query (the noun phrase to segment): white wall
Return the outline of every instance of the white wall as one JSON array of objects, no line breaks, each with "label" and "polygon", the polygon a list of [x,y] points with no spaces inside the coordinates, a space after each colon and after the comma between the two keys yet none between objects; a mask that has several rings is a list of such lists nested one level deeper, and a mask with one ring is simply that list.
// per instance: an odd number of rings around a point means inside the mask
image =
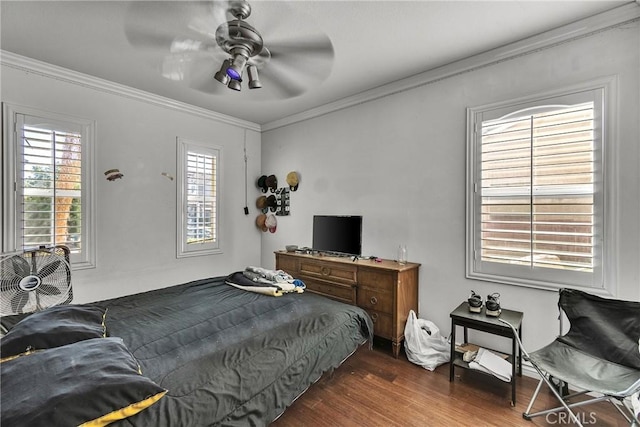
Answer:
[{"label": "white wall", "polygon": [[[618,150],[613,176],[618,185],[616,222],[621,230],[617,244],[617,297],[640,301],[640,84],[640,30],[637,22],[476,69],[368,102],[259,134],[255,125],[215,119],[191,110],[161,105],[155,97],[152,103],[110,85],[73,83],[67,79],[1,65],[1,101],[97,120],[97,268],[74,272],[75,302],[86,302],[147,290],[214,275],[223,275],[252,264],[274,267],[274,250],[283,249],[286,244],[311,245],[311,222],[313,214],[360,214],[364,216],[363,253],[394,259],[398,243],[407,244],[411,261],[420,262],[420,316],[434,321],[448,334],[450,311],[467,297],[471,288],[483,295],[499,291],[504,307],[525,311],[524,338],[528,347],[536,348],[550,340],[556,331],[555,311],[556,293],[465,279],[465,108],[527,95],[612,75],[618,79],[618,99],[615,138],[610,141]],[[163,171],[175,175],[176,136],[223,146],[222,231],[224,255],[179,259],[175,258],[175,183],[160,175]],[[275,173],[282,182],[291,169],[301,172],[300,190],[291,194],[291,217],[280,217],[276,234],[258,232],[254,225],[258,192],[253,184],[259,175]],[[243,129],[247,128],[250,215],[244,216]],[[107,183],[102,172],[117,166],[125,175],[123,180]],[[471,337],[481,343],[489,337]]]},{"label": "white wall", "polygon": [[[302,178],[299,190],[292,194],[291,216],[280,220],[277,234],[265,235],[262,241],[262,265],[273,268],[275,262],[273,252],[289,244],[311,246],[312,216],[316,214],[363,214],[363,254],[394,259],[399,243],[407,244],[410,261],[420,262],[419,316],[433,320],[445,334],[450,330],[449,312],[467,298],[472,288],[484,296],[499,291],[503,307],[525,312],[523,328],[525,344],[533,350],[550,341],[557,333],[557,292],[547,291],[465,279],[465,240],[466,108],[543,92],[614,75],[618,80],[616,131],[609,143],[616,145],[619,155],[612,175],[618,186],[617,223],[621,231],[616,242],[619,256],[616,267],[618,275],[617,297],[640,301],[640,151],[639,147],[640,89],[640,30],[637,22],[507,60],[344,109],[264,132],[262,136],[262,171],[283,178],[289,170],[298,170]],[[470,338],[481,343],[492,338],[472,334]],[[499,348],[507,343],[493,342]]]},{"label": "white wall", "polygon": [[[226,275],[235,270],[260,263],[260,232],[254,227],[254,216],[244,214],[245,199],[243,147],[246,127],[249,177],[259,174],[261,152],[259,127],[252,124],[245,126],[208,117],[206,113],[164,106],[162,98],[149,98],[143,93],[132,93],[128,89],[97,81],[87,84],[71,83],[62,79],[16,69],[3,64],[1,72],[2,101],[58,113],[95,120],[97,124],[96,154],[97,268],[73,272],[74,302],[88,302],[162,287],[211,276]],[[176,177],[176,140],[177,136],[190,140],[222,146],[221,233],[223,254],[176,259],[176,181],[162,176],[163,171]],[[124,179],[108,182],[103,172],[116,167],[124,174]],[[250,196],[256,191],[250,181]],[[87,80],[83,75],[77,80]]]}]

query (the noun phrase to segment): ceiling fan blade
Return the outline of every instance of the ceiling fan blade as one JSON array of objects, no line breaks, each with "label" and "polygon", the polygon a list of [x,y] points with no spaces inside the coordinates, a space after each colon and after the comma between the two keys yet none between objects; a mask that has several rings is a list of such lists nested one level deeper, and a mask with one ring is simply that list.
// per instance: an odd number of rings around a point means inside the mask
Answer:
[{"label": "ceiling fan blade", "polygon": [[277,52],[284,54],[290,55],[294,54],[299,55],[312,55],[315,57],[322,57],[325,59],[332,59],[334,55],[334,51],[332,42],[325,34],[320,35],[308,36],[304,38],[297,38],[294,40],[287,40],[275,41],[271,40],[266,43],[269,49],[272,53]]},{"label": "ceiling fan blade", "polygon": [[279,96],[290,97],[298,96],[313,87],[316,87],[330,75],[333,61],[311,55],[293,55],[281,54],[276,50],[272,55],[271,59],[261,71],[261,77],[269,84],[275,84],[278,88]]},{"label": "ceiling fan blade", "polygon": [[318,82],[323,81],[331,73],[333,62],[329,61],[314,56],[300,55],[285,55],[275,51],[272,55],[271,61],[265,66],[265,70],[271,68],[278,71],[279,74],[296,75]]},{"label": "ceiling fan blade", "polygon": [[214,40],[216,32],[219,26],[228,21],[231,17],[227,12],[229,5],[229,0],[217,0],[213,1],[198,2],[201,4],[196,6],[199,10],[192,10],[188,24],[189,29]]},{"label": "ceiling fan blade", "polygon": [[270,62],[262,72],[261,71],[260,77],[263,82],[263,87],[261,91],[268,92],[274,96],[283,99],[297,97],[308,89],[301,84],[296,82],[289,76],[285,76],[282,72],[284,67],[278,66],[277,62]]},{"label": "ceiling fan blade", "polygon": [[162,60],[157,66],[162,76],[168,79],[176,81],[192,80],[194,73],[200,72],[210,71],[210,68],[200,70],[199,67],[215,67],[216,59],[221,64],[224,59],[218,59],[218,55],[210,55],[203,52],[188,52],[186,53],[176,53],[165,55]]},{"label": "ceiling fan blade", "polygon": [[258,29],[264,38],[265,45],[271,49],[281,44],[286,45],[300,41],[307,43],[314,40],[318,42],[322,40],[322,44],[331,43],[329,39],[321,28],[315,24],[313,13],[308,6],[316,2],[258,1],[252,1],[253,12],[247,20]]},{"label": "ceiling fan blade", "polygon": [[191,2],[181,1],[175,2],[169,1],[151,2],[137,1],[130,4],[125,21],[125,36],[131,45],[143,51],[151,51],[158,50],[162,53],[180,53],[192,51],[209,51],[219,49],[215,40],[215,33],[218,26],[225,21],[226,15],[225,2]]},{"label": "ceiling fan blade", "polygon": [[288,86],[283,90],[295,97],[310,88],[325,80],[331,72],[334,53],[332,44],[328,37],[322,35],[270,44],[271,58],[268,64],[266,64],[262,73],[276,82],[282,81],[282,85]]},{"label": "ceiling fan blade", "polygon": [[166,55],[162,61],[160,68],[160,72],[162,76],[170,80],[179,81],[184,80],[190,61],[189,55],[181,54],[175,54],[171,55]]},{"label": "ceiling fan blade", "polygon": [[227,57],[215,40],[215,33],[218,26],[226,21],[227,1],[214,2],[210,1],[191,2],[179,1],[162,1],[160,2],[132,2],[128,10],[125,25],[125,34],[130,44],[140,51],[142,60],[158,71],[165,78],[175,81],[187,80],[195,64],[200,61],[202,56],[210,56],[221,62]]},{"label": "ceiling fan blade", "polygon": [[160,31],[156,30],[150,31],[140,28],[128,28],[125,33],[129,43],[137,49],[152,53],[154,52],[166,54],[167,53],[204,52],[222,52],[215,40],[204,37],[198,34],[187,34],[177,35],[169,31],[163,30]]}]

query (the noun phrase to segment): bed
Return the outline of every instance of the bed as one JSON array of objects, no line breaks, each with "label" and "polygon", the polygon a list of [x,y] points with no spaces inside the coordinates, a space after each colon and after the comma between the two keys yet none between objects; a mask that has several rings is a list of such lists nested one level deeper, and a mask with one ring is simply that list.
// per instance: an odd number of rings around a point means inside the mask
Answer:
[{"label": "bed", "polygon": [[[225,277],[214,277],[143,293],[88,304],[61,306],[33,314],[16,324],[17,319],[3,319],[3,324],[14,328],[0,341],[0,350],[10,347],[8,338],[27,321],[48,314],[56,319],[35,320],[35,329],[58,322],[58,317],[71,316],[72,321],[86,327],[83,315],[92,318],[86,336],[79,341],[77,336],[61,343],[31,345],[35,350],[17,357],[2,353],[2,425],[37,425],[39,418],[57,426],[57,419],[74,426],[93,420],[89,425],[102,425],[113,421],[113,426],[198,426],[221,425],[254,426],[267,425],[279,416],[293,401],[326,372],[336,368],[360,346],[372,340],[373,323],[364,310],[307,292],[276,297],[249,292],[225,284]],[[79,382],[77,396],[57,396],[58,389],[67,387],[68,382]],[[59,385],[56,375],[61,375],[64,386]],[[35,340],[35,332],[25,334]],[[119,393],[129,395],[120,401]],[[59,338],[64,333],[49,333]],[[26,394],[22,401],[16,394]]]}]

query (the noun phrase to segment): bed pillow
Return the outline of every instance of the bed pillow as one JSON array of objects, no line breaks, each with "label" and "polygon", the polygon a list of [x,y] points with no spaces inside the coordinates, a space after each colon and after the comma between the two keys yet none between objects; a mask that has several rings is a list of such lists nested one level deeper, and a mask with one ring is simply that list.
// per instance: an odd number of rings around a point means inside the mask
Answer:
[{"label": "bed pillow", "polygon": [[106,311],[98,307],[74,305],[64,305],[50,308],[40,312],[33,313],[19,322],[4,336],[0,340],[0,358],[4,359],[24,353],[31,350],[39,350],[57,347],[88,339],[106,337],[104,321]]},{"label": "bed pillow", "polygon": [[129,417],[152,405],[165,395],[165,390],[141,374],[138,363],[119,337],[91,339],[60,347],[36,352],[27,357],[18,357],[0,364],[1,397],[2,407],[0,425],[73,425],[100,426]]},{"label": "bed pillow", "polygon": [[13,328],[18,322],[22,320],[26,317],[32,313],[23,313],[25,314],[9,315],[4,315],[0,317],[0,329],[2,329],[5,334],[9,330]]}]

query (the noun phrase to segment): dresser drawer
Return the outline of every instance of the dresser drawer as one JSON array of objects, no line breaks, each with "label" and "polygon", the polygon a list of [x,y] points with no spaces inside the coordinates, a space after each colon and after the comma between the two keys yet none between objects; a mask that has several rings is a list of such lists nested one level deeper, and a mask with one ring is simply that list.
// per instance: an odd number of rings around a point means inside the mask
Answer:
[{"label": "dresser drawer", "polygon": [[388,339],[391,339],[394,335],[392,334],[393,330],[393,316],[389,314],[380,312],[373,310],[367,309],[366,311],[370,316],[373,322],[374,326],[374,334],[377,336]]},{"label": "dresser drawer", "polygon": [[291,275],[298,275],[298,261],[295,257],[291,257],[276,255],[276,270],[282,270]]},{"label": "dresser drawer", "polygon": [[394,312],[394,297],[392,291],[381,289],[364,288],[359,286],[357,292],[357,305],[363,308],[391,314]]},{"label": "dresser drawer", "polygon": [[307,276],[311,276],[329,281],[352,285],[356,285],[356,278],[357,266],[346,264],[323,262],[318,262],[302,259],[299,266],[299,273]]},{"label": "dresser drawer", "polygon": [[396,274],[392,272],[361,268],[358,272],[358,286],[361,287],[373,288],[382,290],[392,292],[396,284],[397,276]]},{"label": "dresser drawer", "polygon": [[355,288],[350,285],[341,285],[341,284],[325,282],[320,280],[316,280],[302,276],[304,282],[308,291],[320,294],[339,301],[354,305],[355,303]]},{"label": "dresser drawer", "polygon": [[276,268],[284,270],[305,282],[308,292],[319,294],[338,301],[358,306],[367,311],[374,322],[374,335],[392,341],[393,355],[397,358],[404,339],[404,328],[409,310],[417,311],[418,302],[419,264],[410,262],[402,266],[392,260],[349,259],[323,255],[292,253],[276,251]]}]

